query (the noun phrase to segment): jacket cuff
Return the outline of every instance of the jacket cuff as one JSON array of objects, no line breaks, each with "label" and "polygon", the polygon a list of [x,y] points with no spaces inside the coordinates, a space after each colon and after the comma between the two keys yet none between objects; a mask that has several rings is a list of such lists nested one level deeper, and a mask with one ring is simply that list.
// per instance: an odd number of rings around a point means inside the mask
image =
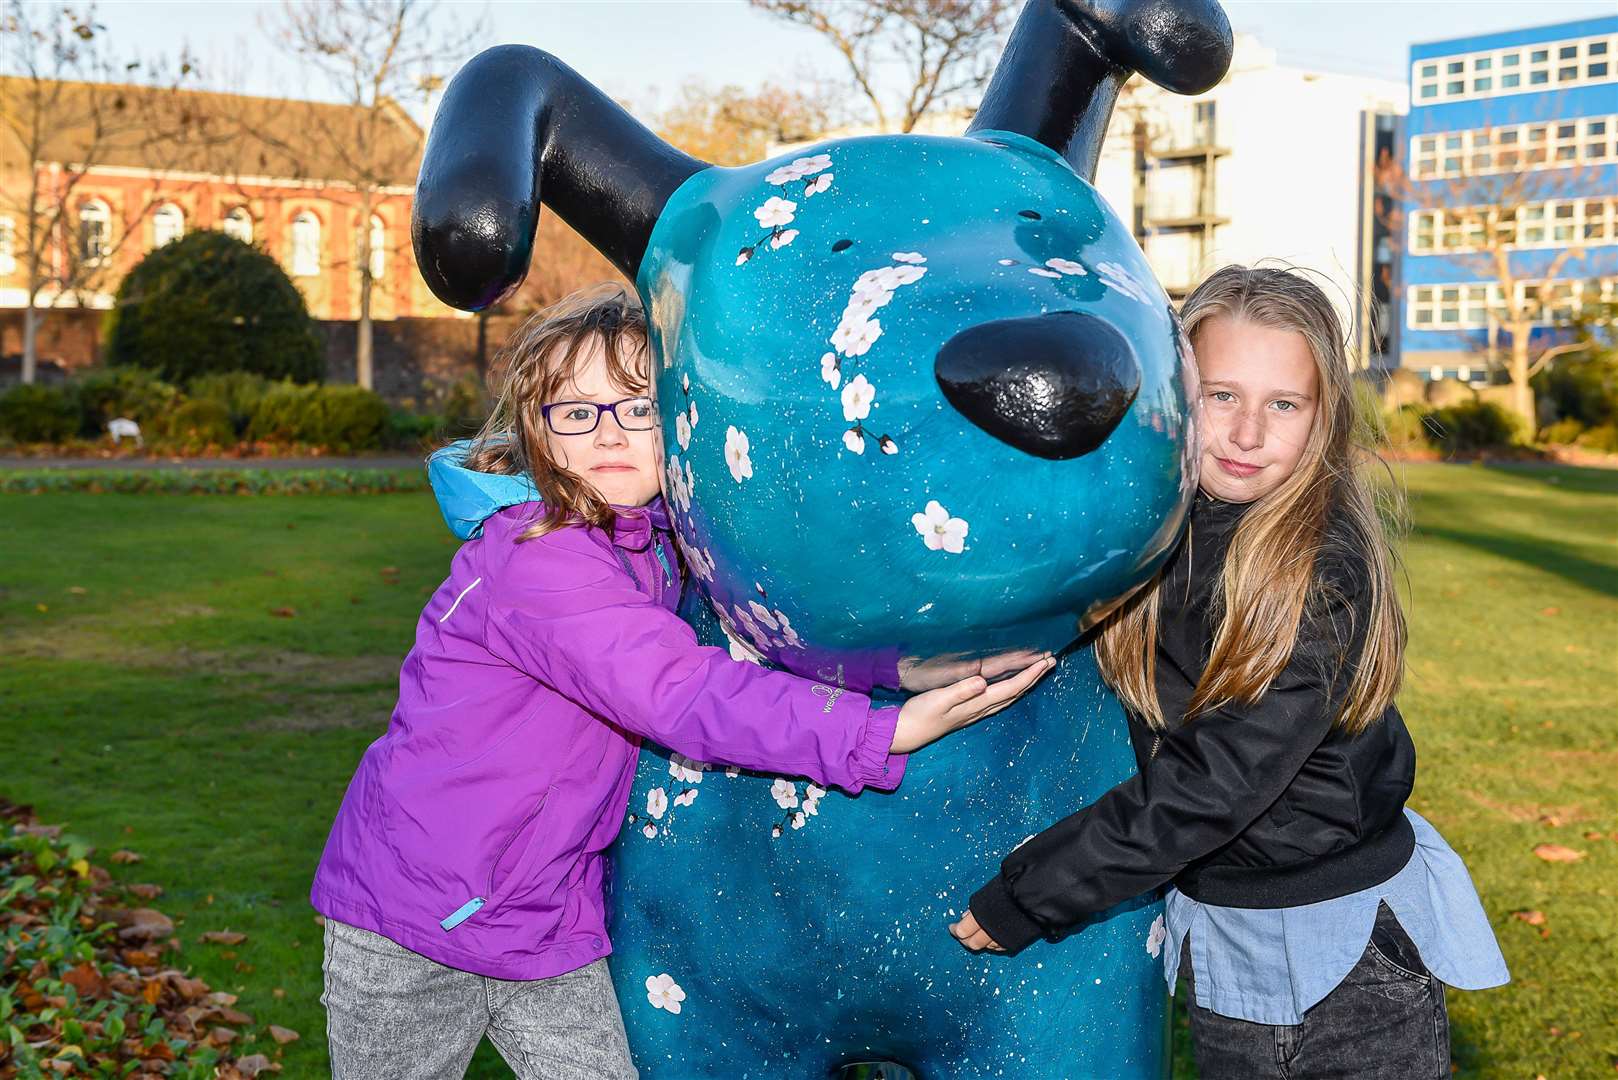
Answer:
[{"label": "jacket cuff", "polygon": [[899,707],[870,708],[864,735],[860,742],[852,769],[854,777],[864,785],[890,792],[901,784],[909,755],[889,753],[898,721]]},{"label": "jacket cuff", "polygon": [[1003,875],[998,875],[971,897],[970,910],[978,924],[1009,955],[1015,954],[1045,936],[1041,928],[1025,913],[1013,898]]}]

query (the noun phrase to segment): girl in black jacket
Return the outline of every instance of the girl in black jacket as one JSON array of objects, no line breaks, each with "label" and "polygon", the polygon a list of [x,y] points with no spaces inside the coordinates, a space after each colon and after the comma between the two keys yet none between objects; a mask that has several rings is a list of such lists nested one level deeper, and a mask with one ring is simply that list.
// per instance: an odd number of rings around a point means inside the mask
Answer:
[{"label": "girl in black jacket", "polygon": [[1393,583],[1393,555],[1362,470],[1371,441],[1358,437],[1352,380],[1336,313],[1321,289],[1294,271],[1225,267],[1196,288],[1181,312],[1202,376],[1200,489],[1184,539],[1158,578],[1109,619],[1096,642],[1100,669],[1125,706],[1140,773],[1013,850],[952,931],[967,948],[1015,953],[1042,937],[1053,941],[1129,898],[1167,884],[1165,915],[1146,947],[1164,960],[1167,981],[1189,980],[1194,1042],[1203,1079],[1336,1076],[1448,1078],[1451,1070],[1442,983],[1472,990],[1507,982],[1504,962],[1463,864],[1431,826],[1404,806],[1414,779],[1414,748],[1394,702],[1402,672],[1405,626]]}]

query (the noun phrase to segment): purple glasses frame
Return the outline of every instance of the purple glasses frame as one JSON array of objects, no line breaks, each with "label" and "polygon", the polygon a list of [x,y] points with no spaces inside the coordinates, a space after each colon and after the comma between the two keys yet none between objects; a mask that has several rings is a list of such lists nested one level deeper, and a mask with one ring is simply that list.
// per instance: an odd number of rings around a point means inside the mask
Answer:
[{"label": "purple glasses frame", "polygon": [[[649,397],[643,395],[624,399],[611,403],[604,403],[588,401],[566,401],[547,404],[541,407],[542,419],[553,433],[565,436],[591,434],[599,427],[601,416],[609,412],[624,431],[651,430],[658,426],[655,414],[655,402]],[[567,432],[561,431],[550,421],[551,410],[576,405],[587,405],[596,409],[595,421],[587,430]],[[653,415],[649,423],[642,427],[626,424],[617,411],[618,406],[637,402],[645,402],[653,407]]]}]

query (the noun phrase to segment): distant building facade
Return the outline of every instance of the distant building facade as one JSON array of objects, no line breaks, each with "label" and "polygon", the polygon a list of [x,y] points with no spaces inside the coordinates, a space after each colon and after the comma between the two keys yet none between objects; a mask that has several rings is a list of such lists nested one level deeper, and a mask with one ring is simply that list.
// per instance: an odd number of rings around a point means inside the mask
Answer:
[{"label": "distant building facade", "polygon": [[[1419,44],[1410,53],[1410,107],[1401,155],[1408,180],[1397,301],[1403,364],[1430,379],[1449,378],[1477,384],[1490,382],[1491,354],[1501,347],[1502,277],[1488,255],[1496,245],[1505,255],[1513,288],[1545,297],[1532,341],[1556,335],[1556,324],[1585,304],[1614,300],[1618,273],[1618,15]],[[1442,202],[1492,198],[1497,200],[1502,241],[1486,241],[1483,227],[1446,212]]]}]

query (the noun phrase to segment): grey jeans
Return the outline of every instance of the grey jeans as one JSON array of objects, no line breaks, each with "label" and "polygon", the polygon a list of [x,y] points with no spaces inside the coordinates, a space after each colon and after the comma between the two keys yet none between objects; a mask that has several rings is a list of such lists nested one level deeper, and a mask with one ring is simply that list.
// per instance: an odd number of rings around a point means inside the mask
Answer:
[{"label": "grey jeans", "polygon": [[324,994],[332,1072],[334,1080],[442,1080],[463,1077],[479,1042],[485,1034],[521,1080],[638,1080],[605,958],[560,976],[530,981],[505,981],[465,972],[429,960],[381,936],[328,918],[325,923]]},{"label": "grey jeans", "polygon": [[1452,1072],[1444,985],[1427,971],[1415,946],[1384,902],[1379,908],[1372,935],[1358,963],[1335,989],[1304,1013],[1300,1025],[1268,1025],[1218,1015],[1196,1004],[1189,948],[1185,949],[1179,975],[1186,985],[1195,1055],[1201,1080],[1449,1080]]}]

